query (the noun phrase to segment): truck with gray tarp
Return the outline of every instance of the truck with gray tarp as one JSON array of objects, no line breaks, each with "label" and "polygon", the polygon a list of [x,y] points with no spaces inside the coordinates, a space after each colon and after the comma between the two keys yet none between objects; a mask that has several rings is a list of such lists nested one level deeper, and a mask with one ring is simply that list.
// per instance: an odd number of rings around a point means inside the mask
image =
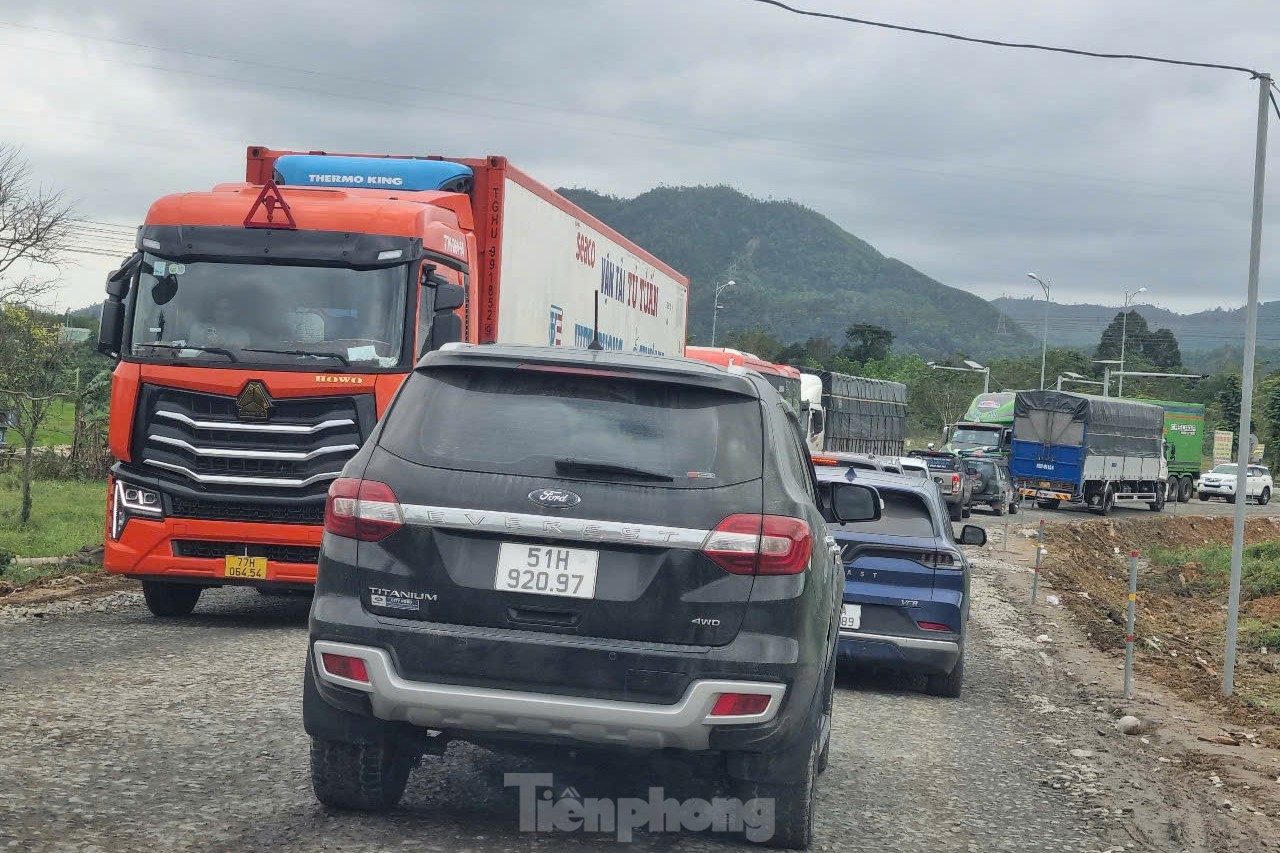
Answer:
[{"label": "truck with gray tarp", "polygon": [[1163,449],[1164,411],[1160,406],[1133,400],[1045,390],[1018,392],[1015,399],[1010,468],[1020,495],[1035,500],[1042,508],[1055,508],[1064,502],[1081,505],[1104,516],[1118,503],[1146,503],[1153,512],[1163,510],[1169,473]]},{"label": "truck with gray tarp", "polygon": [[812,453],[831,452],[864,453],[895,457],[902,454],[906,437],[907,389],[902,383],[853,376],[832,371],[824,371],[816,374],[801,373],[801,422],[805,425],[808,447]]}]

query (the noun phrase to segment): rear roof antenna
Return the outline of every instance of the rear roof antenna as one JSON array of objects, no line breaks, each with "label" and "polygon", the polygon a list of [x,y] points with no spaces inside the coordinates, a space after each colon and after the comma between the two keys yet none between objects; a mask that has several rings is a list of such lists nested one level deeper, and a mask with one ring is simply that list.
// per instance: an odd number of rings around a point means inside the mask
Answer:
[{"label": "rear roof antenna", "polygon": [[586,349],[594,351],[600,351],[604,349],[599,336],[599,304],[600,292],[597,290],[594,295],[595,299],[594,312],[593,331],[592,340]]}]

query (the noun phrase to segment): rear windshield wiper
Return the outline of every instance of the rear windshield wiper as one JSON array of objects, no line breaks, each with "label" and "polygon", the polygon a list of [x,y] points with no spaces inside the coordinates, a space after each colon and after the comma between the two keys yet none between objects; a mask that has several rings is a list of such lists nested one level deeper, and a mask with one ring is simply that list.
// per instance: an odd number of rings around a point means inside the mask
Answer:
[{"label": "rear windshield wiper", "polygon": [[664,473],[606,461],[570,458],[555,459],[556,470],[565,472],[574,471],[585,473],[593,472],[622,475],[657,482],[673,482],[675,478]]},{"label": "rear windshield wiper", "polygon": [[172,350],[194,350],[226,356],[230,361],[235,362],[240,361],[233,352],[225,348],[214,346],[180,345],[157,343],[141,343],[133,345],[136,347],[145,347]]},{"label": "rear windshield wiper", "polygon": [[337,352],[318,351],[274,349],[254,348],[241,348],[246,352],[253,352],[314,357],[321,358],[330,358],[338,360],[346,367],[350,367],[350,362],[347,357]]}]

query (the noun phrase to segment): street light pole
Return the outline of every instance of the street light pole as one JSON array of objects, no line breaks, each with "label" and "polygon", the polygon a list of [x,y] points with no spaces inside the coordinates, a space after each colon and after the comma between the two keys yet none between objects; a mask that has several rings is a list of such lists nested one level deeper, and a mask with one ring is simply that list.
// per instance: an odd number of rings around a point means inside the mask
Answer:
[{"label": "street light pole", "polygon": [[1046,300],[1045,305],[1042,350],[1042,360],[1040,380],[1040,390],[1046,389],[1046,372],[1048,329],[1050,294],[1050,284],[1033,273],[1027,273],[1027,276],[1037,282],[1043,290]]},{"label": "street light pole", "polygon": [[711,338],[710,345],[714,347],[715,343],[717,318],[720,305],[720,295],[723,290],[736,284],[735,280],[731,280],[717,287],[714,293],[713,320],[713,326],[711,332]]},{"label": "street light pole", "polygon": [[1272,77],[1267,74],[1258,74],[1259,91],[1250,253],[1248,273],[1245,346],[1243,358],[1236,487],[1237,500],[1233,522],[1233,538],[1230,568],[1227,624],[1222,693],[1227,697],[1233,694],[1245,524],[1245,509],[1247,489],[1247,469],[1250,458],[1249,436],[1251,432],[1252,400],[1255,359],[1258,306],[1258,287],[1262,230],[1269,100]]},{"label": "street light pole", "polygon": [[983,394],[989,394],[990,378],[990,368],[981,365],[973,361],[965,360],[965,367],[957,367],[946,365],[940,365],[935,362],[928,362],[927,365],[930,369],[957,372],[975,372],[984,374],[984,381]]},{"label": "street light pole", "polygon": [[1118,384],[1117,397],[1123,397],[1124,369],[1126,353],[1127,323],[1127,316],[1133,298],[1142,293],[1147,291],[1147,287],[1142,287],[1133,293],[1124,292],[1124,306],[1122,312],[1122,340],[1120,358],[1120,370],[1118,376]]}]

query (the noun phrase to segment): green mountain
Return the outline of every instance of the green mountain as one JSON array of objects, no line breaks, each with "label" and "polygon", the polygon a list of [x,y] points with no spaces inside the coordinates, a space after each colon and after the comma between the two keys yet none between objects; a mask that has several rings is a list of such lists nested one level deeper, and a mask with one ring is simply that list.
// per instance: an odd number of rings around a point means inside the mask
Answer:
[{"label": "green mountain", "polygon": [[[1177,338],[1183,353],[1213,353],[1226,347],[1241,348],[1244,338],[1245,312],[1243,308],[1226,309],[1220,308],[1181,315],[1152,305],[1136,304],[1131,309],[1142,315],[1151,329],[1169,328]],[[1049,345],[1078,348],[1092,353],[1098,345],[1102,332],[1121,310],[1119,307],[1094,304],[1063,304],[1055,302],[1049,304]],[[1035,338],[1042,333],[1046,305],[1043,299],[1004,297],[991,303]],[[1258,321],[1258,347],[1276,348],[1280,343],[1280,301],[1260,303]]]},{"label": "green mountain", "polygon": [[893,331],[896,350],[920,353],[928,358],[961,354],[974,358],[1020,355],[1034,351],[1038,338],[1002,316],[990,303],[970,293],[944,285],[900,261],[885,256],[818,213],[793,202],[756,200],[727,186],[706,187],[660,187],[628,200],[581,189],[559,189],[566,197],[690,277],[689,330],[695,344],[710,344],[714,288],[732,279],[737,284],[722,294],[716,334],[760,326],[787,342],[803,341],[812,336],[827,336],[842,345],[847,326],[868,322]]}]

